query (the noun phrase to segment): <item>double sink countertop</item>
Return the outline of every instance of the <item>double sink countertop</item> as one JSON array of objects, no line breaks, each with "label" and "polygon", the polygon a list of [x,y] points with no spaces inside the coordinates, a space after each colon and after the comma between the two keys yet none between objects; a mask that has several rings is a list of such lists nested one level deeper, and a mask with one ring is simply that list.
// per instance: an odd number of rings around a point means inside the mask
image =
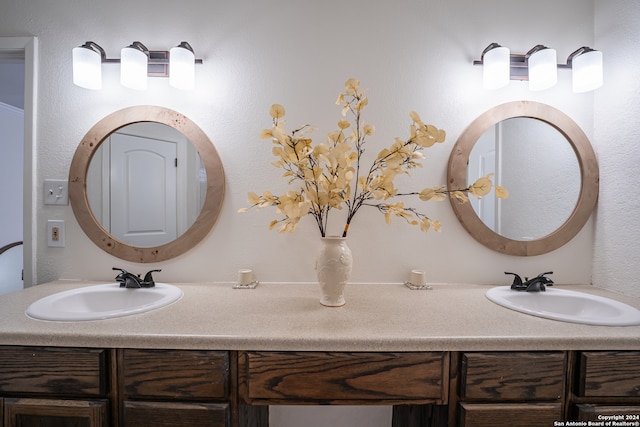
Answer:
[{"label": "double sink countertop", "polygon": [[[346,306],[335,308],[325,307],[319,304],[320,290],[316,283],[294,284],[263,283],[254,289],[233,289],[232,283],[177,283],[185,295],[178,302],[153,311],[113,319],[75,322],[54,322],[31,319],[25,315],[26,308],[35,301],[47,295],[74,288],[105,283],[60,280],[0,296],[0,345],[67,346],[75,347],[298,351],[354,351],[361,352],[449,351],[604,350],[640,350],[640,326],[615,327],[583,325],[544,319],[507,309],[488,300],[484,294],[493,285],[437,284],[430,290],[410,290],[402,284],[348,284],[345,292]],[[640,299],[585,285],[556,285],[556,287],[600,295],[640,308]]]}]

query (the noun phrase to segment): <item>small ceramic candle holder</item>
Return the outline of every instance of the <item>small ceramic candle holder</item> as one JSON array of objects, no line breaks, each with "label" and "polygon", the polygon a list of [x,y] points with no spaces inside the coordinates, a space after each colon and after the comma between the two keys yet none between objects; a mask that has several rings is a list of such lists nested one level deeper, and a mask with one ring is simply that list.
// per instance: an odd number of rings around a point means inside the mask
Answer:
[{"label": "small ceramic candle holder", "polygon": [[237,282],[234,286],[234,289],[253,289],[259,284],[253,277],[253,271],[250,269],[239,269],[238,272]]},{"label": "small ceramic candle holder", "polygon": [[426,275],[424,271],[420,270],[411,270],[409,281],[405,282],[405,285],[409,288],[413,290],[420,290],[431,289],[431,286],[426,284]]}]

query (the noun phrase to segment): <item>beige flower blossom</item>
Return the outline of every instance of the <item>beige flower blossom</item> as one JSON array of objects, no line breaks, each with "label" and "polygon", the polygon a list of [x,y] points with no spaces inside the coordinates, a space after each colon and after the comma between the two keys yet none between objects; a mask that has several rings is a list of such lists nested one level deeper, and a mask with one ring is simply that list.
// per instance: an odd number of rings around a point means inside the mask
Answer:
[{"label": "beige flower blossom", "polygon": [[[423,150],[445,141],[446,133],[433,125],[425,124],[415,110],[408,113],[411,120],[408,139],[396,138],[390,146],[382,149],[369,167],[365,169],[362,156],[369,138],[375,134],[375,127],[362,121],[362,110],[368,106],[369,100],[360,89],[360,82],[352,77],[345,84],[344,91],[337,96],[336,105],[341,106],[341,116],[352,115],[352,121],[343,118],[338,121],[338,129],[328,132],[324,142],[314,144],[310,134],[313,128],[307,125],[288,133],[284,128],[285,107],[274,103],[269,110],[274,126],[260,131],[260,138],[272,140],[272,155],[277,159],[272,164],[285,172],[281,175],[299,187],[278,197],[267,190],[260,195],[252,192],[248,194],[249,207],[240,208],[237,212],[245,212],[252,208],[260,209],[272,206],[282,218],[270,221],[269,229],[276,229],[280,232],[293,232],[302,218],[309,215],[315,219],[322,237],[326,235],[329,214],[331,210],[347,208],[347,218],[343,233],[345,237],[356,212],[363,207],[373,207],[383,214],[386,223],[390,224],[393,217],[400,218],[424,232],[441,230],[440,222],[431,218],[397,198],[416,195],[422,201],[440,201],[450,197],[464,202],[468,200],[468,193],[480,198],[488,194],[492,187],[491,175],[481,178],[468,188],[449,191],[443,186],[428,187],[418,192],[401,192],[395,185],[395,178],[399,175],[409,175],[413,168],[422,167]],[[496,189],[496,197],[508,197],[508,192],[499,185]]]}]

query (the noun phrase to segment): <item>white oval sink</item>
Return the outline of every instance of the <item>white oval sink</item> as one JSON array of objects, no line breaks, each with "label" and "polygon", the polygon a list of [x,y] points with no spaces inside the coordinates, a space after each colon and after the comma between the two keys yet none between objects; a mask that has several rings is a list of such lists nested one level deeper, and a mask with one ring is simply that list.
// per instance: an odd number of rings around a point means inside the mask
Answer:
[{"label": "white oval sink", "polygon": [[528,292],[511,290],[509,286],[502,286],[489,289],[486,293],[486,297],[493,302],[507,308],[524,313],[553,320],[592,325],[615,326],[625,326],[640,325],[640,310],[618,301],[596,295],[563,289],[547,287],[545,292]]},{"label": "white oval sink", "polygon": [[96,285],[60,292],[40,299],[29,306],[26,311],[27,316],[40,320],[61,321],[75,321],[98,320],[119,317],[151,311],[168,305],[180,299],[183,294],[181,289],[173,285],[158,283],[152,288],[143,288],[133,289],[121,288],[117,282],[112,284]]}]

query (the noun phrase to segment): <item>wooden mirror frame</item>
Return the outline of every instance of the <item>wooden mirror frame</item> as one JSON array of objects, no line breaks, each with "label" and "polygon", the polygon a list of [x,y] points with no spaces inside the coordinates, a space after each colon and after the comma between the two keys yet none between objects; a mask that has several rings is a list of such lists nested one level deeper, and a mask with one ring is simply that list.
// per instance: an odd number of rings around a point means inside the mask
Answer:
[{"label": "wooden mirror frame", "polygon": [[485,225],[476,213],[470,203],[461,203],[454,198],[450,198],[453,209],[459,221],[472,237],[490,249],[509,255],[530,256],[548,253],[564,245],[574,237],[587,222],[597,202],[599,186],[599,177],[598,166],[594,151],[586,135],[572,119],[560,111],[548,105],[531,101],[517,101],[503,104],[486,111],[471,123],[460,136],[453,148],[448,162],[448,189],[452,190],[467,187],[467,170],[470,153],[475,143],[489,128],[506,119],[517,117],[538,119],[552,126],[565,136],[576,154],[581,173],[581,185],[577,203],[569,218],[555,231],[541,238],[525,241],[509,239],[497,233]]},{"label": "wooden mirror frame", "polygon": [[[99,248],[118,258],[134,262],[145,263],[164,261],[178,256],[190,250],[206,236],[217,220],[223,201],[225,185],[224,171],[221,160],[214,146],[207,136],[197,125],[184,115],[164,107],[152,106],[133,106],[115,112],[102,119],[91,128],[82,140],[77,148],[71,163],[69,177],[69,193],[70,201],[75,217],[85,233]],[[86,188],[87,174],[90,162],[97,149],[108,136],[122,127],[139,122],[155,122],[167,125],[181,132],[196,147],[205,168],[207,181],[205,198],[201,212],[189,229],[175,240],[159,246],[149,247],[139,247],[130,245],[115,238],[101,225],[92,212],[88,200]]]}]

